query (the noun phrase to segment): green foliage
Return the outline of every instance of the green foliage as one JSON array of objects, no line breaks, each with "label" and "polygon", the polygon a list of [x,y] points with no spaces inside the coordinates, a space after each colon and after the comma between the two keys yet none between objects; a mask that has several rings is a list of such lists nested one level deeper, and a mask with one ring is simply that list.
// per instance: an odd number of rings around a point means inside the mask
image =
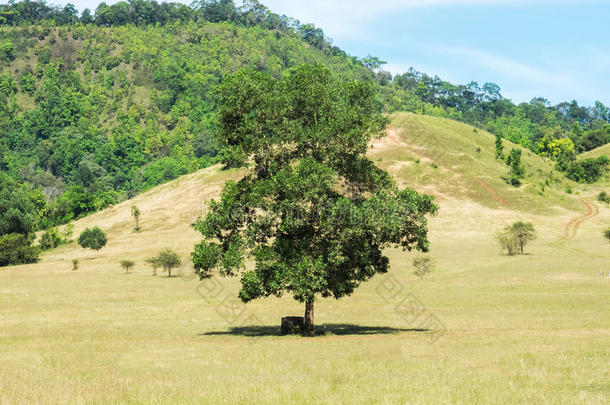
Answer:
[{"label": "green foliage", "polygon": [[610,161],[605,155],[603,155],[597,158],[590,158],[573,161],[567,167],[565,171],[568,178],[581,183],[593,183],[597,181],[607,172]]},{"label": "green foliage", "polygon": [[33,233],[27,235],[15,233],[10,233],[0,236],[0,266],[15,265],[21,264],[36,263],[38,260],[40,253],[40,247],[32,245],[35,238]]},{"label": "green foliage", "polygon": [[51,228],[43,233],[39,242],[41,250],[47,250],[52,249],[58,246],[62,243],[62,240],[57,229],[58,228]]},{"label": "green foliage", "polygon": [[495,236],[503,249],[506,249],[509,255],[513,255],[517,253],[524,254],[524,248],[527,244],[529,242],[537,238],[536,232],[533,224],[519,221],[507,226],[502,230],[497,232]]},{"label": "green foliage", "polygon": [[432,272],[433,268],[433,260],[429,257],[419,256],[421,257],[416,257],[413,261],[413,265],[414,269],[413,274],[421,280],[427,275]]},{"label": "green foliage", "polygon": [[36,230],[40,219],[40,211],[44,211],[44,201],[39,201],[38,194],[24,186],[19,185],[3,173],[0,173],[0,236],[13,233],[28,234]]},{"label": "green foliage", "polygon": [[610,242],[610,228],[606,229],[603,233],[604,237]]},{"label": "green foliage", "polygon": [[15,57],[15,52],[16,50],[14,45],[13,44],[10,40],[7,39],[0,42],[0,60],[8,61],[12,61]]},{"label": "green foliage", "polygon": [[[241,276],[242,288],[238,296],[245,302],[261,297],[288,293],[311,309],[316,296],[341,298],[352,293],[357,286],[377,274],[388,272],[389,260],[382,254],[385,247],[394,246],[425,251],[429,248],[426,216],[437,211],[431,196],[421,195],[410,189],[400,190],[388,174],[375,166],[366,156],[368,140],[383,134],[387,121],[379,112],[373,85],[364,82],[339,80],[321,65],[301,65],[279,79],[252,69],[241,70],[225,79],[219,89],[218,141],[237,164],[243,164],[248,156],[253,156],[254,165],[250,173],[240,180],[227,182],[219,201],[211,201],[208,215],[194,224],[205,239],[195,247],[192,257],[196,273],[206,279],[217,268],[222,276]],[[255,268],[247,271],[244,263],[248,257],[254,258]]]},{"label": "green foliage", "polygon": [[496,134],[495,139],[495,153],[496,159],[504,159],[503,147],[502,138],[499,134]]},{"label": "green foliage", "polygon": [[131,213],[135,220],[135,231],[139,231],[140,229],[139,222],[139,218],[141,213],[138,207],[134,205],[134,206],[131,207]]},{"label": "green foliage", "polygon": [[73,259],[72,262],[72,270],[75,271],[79,269],[79,260],[77,259]]},{"label": "green foliage", "polygon": [[168,277],[171,277],[171,270],[180,266],[182,262],[178,254],[172,250],[168,248],[162,250],[158,255],[147,259],[146,262],[152,265],[153,269],[153,275],[156,275],[156,270],[161,267],[168,272]]},{"label": "green foliage", "polygon": [[135,263],[134,261],[130,260],[122,260],[120,263],[121,266],[124,270],[125,268],[125,273],[128,274],[131,268],[134,267]]},{"label": "green foliage", "polygon": [[143,188],[146,189],[151,188],[157,185],[174,179],[188,172],[187,168],[180,164],[176,159],[169,157],[165,157],[150,164],[144,169],[143,178]]},{"label": "green foliage", "polygon": [[145,259],[145,262],[151,265],[153,269],[153,271],[152,275],[155,276],[157,275],[157,269],[163,266],[161,264],[158,256],[153,256],[155,257],[152,257]]},{"label": "green foliage", "polygon": [[598,195],[597,197],[598,201],[608,204],[610,204],[610,195],[605,191],[601,191]]},{"label": "green foliage", "polygon": [[98,227],[96,226],[92,228],[86,228],[81,234],[78,239],[78,243],[81,247],[85,248],[89,248],[98,251],[106,245],[107,241],[106,234]]},{"label": "green foliage", "polygon": [[522,151],[519,149],[512,149],[510,153],[506,158],[506,164],[509,170],[508,176],[508,183],[512,185],[517,187],[521,184],[521,180],[525,174],[525,169],[521,162]]},{"label": "green foliage", "polygon": [[72,236],[74,227],[72,223],[65,225],[64,230],[59,230],[57,227],[51,228],[45,231],[42,235],[39,243],[42,250],[47,250],[55,248],[61,245],[69,243]]}]

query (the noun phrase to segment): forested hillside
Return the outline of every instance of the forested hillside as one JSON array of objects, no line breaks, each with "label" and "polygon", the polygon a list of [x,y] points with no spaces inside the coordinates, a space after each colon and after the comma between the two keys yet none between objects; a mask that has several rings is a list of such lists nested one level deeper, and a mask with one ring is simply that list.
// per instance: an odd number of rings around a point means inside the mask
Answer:
[{"label": "forested hillside", "polygon": [[[247,67],[280,76],[301,63],[317,63],[327,66],[342,79],[371,81],[378,91],[379,108],[388,112],[403,111],[447,117],[473,124],[558,161],[558,168],[570,174],[570,168],[583,169],[575,159],[577,153],[608,143],[610,136],[610,111],[601,102],[588,109],[573,102],[551,106],[544,98],[517,105],[504,98],[494,83],[455,85],[413,70],[394,77],[383,69],[384,62],[374,57],[356,58],[339,49],[315,26],[273,13],[255,0],[237,8],[231,0],[199,1],[190,7],[175,3],[135,0],[108,6],[102,2],[94,11],[86,10],[79,14],[73,6],[54,7],[42,2],[25,1],[0,6],[0,164],[3,186],[15,206],[27,194],[27,207],[37,207],[28,228],[39,229],[66,222],[181,175],[223,160],[223,147],[214,140],[215,89],[225,75]],[[580,181],[593,180],[583,175]],[[8,214],[0,208],[0,216]]]}]

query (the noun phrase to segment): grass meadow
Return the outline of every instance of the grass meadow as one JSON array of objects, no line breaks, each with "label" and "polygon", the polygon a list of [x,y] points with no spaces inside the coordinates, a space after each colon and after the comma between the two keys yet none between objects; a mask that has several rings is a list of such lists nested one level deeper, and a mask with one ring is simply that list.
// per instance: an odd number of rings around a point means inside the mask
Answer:
[{"label": "grass meadow", "polygon": [[[610,271],[610,246],[600,235],[610,222],[610,209],[594,201],[596,190],[581,188],[571,195],[561,194],[562,184],[549,191],[547,210],[542,196],[524,186],[522,196],[494,181],[495,171],[490,154],[487,169],[471,163],[470,169],[450,160],[472,147],[431,160],[426,154],[434,152],[405,142],[402,155],[379,140],[371,155],[403,181],[435,194],[441,210],[429,225],[435,271],[420,282],[412,273],[413,253],[390,249],[391,271],[362,285],[353,295],[343,300],[323,299],[316,301],[317,337],[279,336],[280,317],[302,314],[304,308],[289,297],[263,299],[244,305],[234,302],[240,283],[235,279],[214,279],[203,284],[193,277],[188,263],[179,269],[179,277],[154,276],[143,260],[167,245],[180,253],[184,261],[200,236],[187,225],[201,213],[202,202],[219,193],[225,179],[239,177],[241,172],[210,168],[171,182],[76,223],[76,236],[87,226],[98,225],[108,233],[109,244],[99,252],[86,251],[73,244],[45,253],[40,264],[0,268],[0,404],[55,403],[168,404],[182,403],[457,404],[487,403],[504,404],[607,404],[610,400],[610,277],[598,273]],[[502,253],[492,234],[514,220],[533,221],[539,237],[527,246],[526,255],[510,257]],[[140,208],[142,232],[134,232],[129,208],[135,203]],[[469,176],[480,178],[497,192],[504,204],[484,188],[476,189]],[[137,263],[130,274],[125,274],[118,262],[130,258]],[[595,210],[589,213],[580,199],[594,204]],[[72,272],[72,259],[80,260],[80,269]],[[438,175],[436,171],[454,171],[454,177]],[[449,182],[463,191],[447,192]],[[434,126],[450,125],[430,117]],[[418,173],[413,172],[425,164],[431,167]],[[531,160],[530,165],[546,164]]]}]

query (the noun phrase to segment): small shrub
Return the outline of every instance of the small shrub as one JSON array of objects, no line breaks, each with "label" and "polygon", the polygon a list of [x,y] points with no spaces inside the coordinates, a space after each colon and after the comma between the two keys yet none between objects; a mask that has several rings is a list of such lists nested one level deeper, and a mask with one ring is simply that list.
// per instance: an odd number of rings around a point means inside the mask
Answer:
[{"label": "small shrub", "polygon": [[89,248],[98,251],[106,245],[107,241],[106,234],[97,226],[90,229],[88,228],[84,230],[78,239],[78,243],[81,247],[85,248]]},{"label": "small shrub", "polygon": [[55,248],[61,244],[61,238],[56,228],[51,228],[43,233],[39,242],[41,250],[49,250]]},{"label": "small shrub", "polygon": [[413,274],[421,280],[433,270],[433,261],[428,257],[418,257],[413,260],[413,265],[414,269]]},{"label": "small shrub", "polygon": [[131,268],[134,267],[135,263],[133,261],[129,260],[122,260],[120,263],[122,268],[123,268],[125,269],[125,273],[128,274]]},{"label": "small shrub", "polygon": [[75,271],[79,269],[79,260],[77,259],[73,259],[72,262],[72,270]]},{"label": "small shrub", "polygon": [[603,232],[605,238],[610,242],[610,228],[606,229],[604,232],[604,234]]},{"label": "small shrub", "polygon": [[480,153],[481,152],[481,148],[479,147],[477,147],[476,150],[477,153]]},{"label": "small shrub", "polygon": [[15,51],[16,51],[15,47],[11,41],[9,40],[5,40],[4,42],[0,43],[0,60],[8,61],[12,61],[15,57]]},{"label": "small shrub", "polygon": [[608,195],[605,191],[601,191],[598,195],[597,197],[598,201],[602,202],[607,204],[610,203],[610,195]]}]

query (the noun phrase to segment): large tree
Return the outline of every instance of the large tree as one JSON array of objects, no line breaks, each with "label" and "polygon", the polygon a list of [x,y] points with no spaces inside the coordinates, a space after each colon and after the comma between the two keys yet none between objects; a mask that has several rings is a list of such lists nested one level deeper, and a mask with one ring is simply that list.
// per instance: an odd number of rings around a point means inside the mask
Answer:
[{"label": "large tree", "polygon": [[[290,293],[296,300],[305,303],[304,331],[314,333],[314,302],[317,296],[339,298],[351,294],[359,284],[389,269],[389,262],[382,249],[391,246],[428,251],[427,216],[438,210],[431,196],[419,194],[411,189],[399,189],[389,174],[375,166],[365,155],[370,138],[383,136],[387,121],[380,113],[372,86],[366,82],[337,80],[325,67],[317,65],[301,65],[280,79],[249,69],[242,70],[224,80],[219,89],[218,139],[224,147],[226,160],[232,164],[247,164],[251,170],[240,180],[227,182],[219,200],[211,201],[208,214],[193,225],[204,237],[192,254],[195,271],[202,279],[210,277],[216,268],[222,276],[241,276],[240,299],[245,302],[261,297]],[[253,268],[245,268],[248,257],[254,260]]]}]

